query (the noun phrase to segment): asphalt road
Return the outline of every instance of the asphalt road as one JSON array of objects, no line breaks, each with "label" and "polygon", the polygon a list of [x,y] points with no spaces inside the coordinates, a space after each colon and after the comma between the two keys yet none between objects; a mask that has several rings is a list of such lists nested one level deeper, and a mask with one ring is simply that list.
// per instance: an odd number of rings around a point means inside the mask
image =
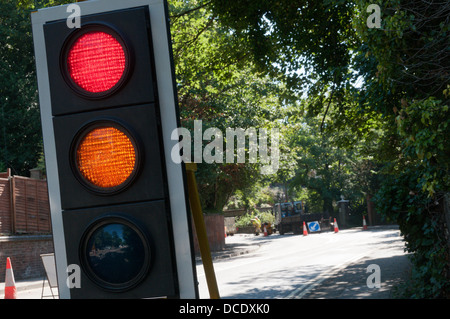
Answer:
[{"label": "asphalt road", "polygon": [[[283,236],[276,234],[270,236],[238,235],[226,237],[226,251],[214,253],[214,267],[221,298],[226,299],[299,299],[317,298],[336,299],[345,298],[351,299],[370,298],[385,299],[392,298],[393,289],[400,281],[405,280],[409,266],[409,261],[404,250],[404,243],[396,227],[375,227],[365,231],[360,228],[341,230],[337,233],[330,232],[318,234],[311,234],[307,236],[287,234]],[[40,299],[43,292],[44,299],[53,299],[47,282],[42,290],[43,278],[16,282],[18,299]],[[200,298],[209,299],[209,294],[201,260],[197,265]],[[380,287],[369,288],[367,285],[368,277],[375,274],[366,272],[369,265],[379,265]],[[3,298],[3,283],[0,288],[0,293]]]},{"label": "asphalt road", "polygon": [[[213,262],[221,299],[256,299],[341,298],[367,298],[388,299],[393,297],[392,290],[400,281],[405,280],[409,266],[409,261],[404,250],[404,243],[398,229],[392,226],[370,228],[365,231],[360,228],[304,236],[300,235],[282,235],[275,234],[270,236],[238,235],[226,237],[226,244],[239,249],[249,249],[247,254],[225,259],[217,259]],[[200,263],[197,267],[200,298],[209,298],[203,267]]]}]

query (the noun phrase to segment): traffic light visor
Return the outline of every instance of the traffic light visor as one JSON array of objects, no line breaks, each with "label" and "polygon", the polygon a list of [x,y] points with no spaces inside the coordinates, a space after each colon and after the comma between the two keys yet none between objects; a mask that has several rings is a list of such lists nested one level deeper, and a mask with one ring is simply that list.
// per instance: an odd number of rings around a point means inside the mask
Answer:
[{"label": "traffic light visor", "polygon": [[66,54],[66,69],[70,78],[75,85],[85,91],[84,93],[99,94],[110,91],[119,85],[124,76],[127,66],[127,58],[126,49],[120,38],[113,32],[106,32],[93,29],[94,30],[78,34],[73,38]]},{"label": "traffic light visor", "polygon": [[136,172],[137,162],[137,151],[136,144],[129,133],[119,126],[112,122],[113,126],[105,124],[85,130],[76,145],[76,166],[79,173],[85,181],[96,189],[107,191],[125,185],[127,181],[131,179]]}]

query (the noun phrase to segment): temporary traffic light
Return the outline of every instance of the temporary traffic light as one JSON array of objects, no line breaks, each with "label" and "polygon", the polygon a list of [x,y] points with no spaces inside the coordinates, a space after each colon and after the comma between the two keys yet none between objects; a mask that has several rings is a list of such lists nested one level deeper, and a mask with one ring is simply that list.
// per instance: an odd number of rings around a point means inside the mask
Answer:
[{"label": "temporary traffic light", "polygon": [[[183,168],[171,160],[170,151],[173,145],[169,135],[178,125],[176,99],[171,58],[166,4],[161,0],[99,1],[79,2],[80,26],[71,28],[66,5],[40,10],[32,15],[43,132],[59,291],[62,298],[148,298],[152,297],[193,298],[198,296],[196,285],[191,235],[185,187]],[[79,265],[79,285],[70,285],[68,265]]]}]

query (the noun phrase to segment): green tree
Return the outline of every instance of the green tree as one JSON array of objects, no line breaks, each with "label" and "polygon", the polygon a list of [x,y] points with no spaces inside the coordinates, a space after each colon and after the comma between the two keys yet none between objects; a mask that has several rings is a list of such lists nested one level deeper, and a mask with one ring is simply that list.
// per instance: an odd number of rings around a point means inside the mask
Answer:
[{"label": "green tree", "polygon": [[[343,143],[347,143],[347,132],[334,132],[328,129],[331,120],[323,122],[327,129],[321,132],[320,127],[322,121],[321,117],[305,117],[303,111],[293,109],[287,125],[291,127],[291,134],[287,135],[291,146],[291,150],[296,150],[296,162],[294,175],[290,182],[290,186],[299,189],[304,188],[316,194],[315,201],[320,202],[321,206],[316,203],[309,202],[310,207],[319,212],[326,212],[333,215],[335,203],[343,196],[347,199],[358,201],[369,192],[368,182],[364,184],[359,182],[363,179],[361,173],[367,160],[364,156],[362,151],[363,141],[358,141],[350,147],[345,148],[339,147]],[[368,179],[372,178],[372,172],[367,168],[364,177]]]},{"label": "green tree", "polygon": [[[320,131],[338,135],[343,146],[350,149],[356,138],[369,141],[372,134],[381,137],[377,146],[369,144],[367,148],[376,167],[382,166],[380,189],[377,193],[378,210],[398,223],[407,241],[407,248],[414,253],[417,285],[415,297],[440,297],[449,295],[450,257],[446,244],[448,231],[442,227],[444,193],[449,191],[449,113],[448,109],[450,88],[449,51],[448,52],[450,3],[409,0],[374,1],[380,4],[382,19],[381,28],[368,28],[366,9],[373,1],[289,1],[285,0],[235,1],[212,0],[214,11],[219,15],[219,19],[244,40],[252,54],[254,63],[267,73],[286,79],[288,86],[294,90],[307,89],[309,102],[306,108],[309,116],[321,115]],[[346,129],[350,134],[338,134]],[[375,183],[367,183],[372,189]],[[356,79],[361,84],[355,87]]]},{"label": "green tree", "polygon": [[12,169],[12,174],[23,175],[28,175],[31,168],[42,166],[43,154],[42,138],[35,69],[34,50],[33,45],[30,14],[34,9],[71,2],[66,0],[55,1],[51,0],[23,0],[19,1],[5,0],[0,0],[0,119],[0,171],[4,171],[8,168]]},{"label": "green tree", "polygon": [[[366,86],[361,93],[366,106],[383,113],[391,123],[390,140],[385,144],[391,151],[390,162],[385,165],[385,178],[377,195],[378,207],[384,214],[399,224],[407,242],[407,249],[414,254],[413,290],[410,295],[421,298],[450,296],[450,265],[449,250],[447,245],[448,231],[444,226],[444,199],[450,188],[449,178],[450,146],[448,138],[450,134],[449,97],[448,87],[450,82],[448,46],[449,40],[449,26],[448,19],[450,8],[449,3],[429,3],[418,1],[389,1],[383,4],[383,15],[382,32],[377,32],[363,27],[363,18],[355,19],[356,26],[361,37],[366,44],[359,52],[371,62],[364,70]],[[367,6],[367,1],[362,1],[357,4],[362,7]]]},{"label": "green tree", "polygon": [[36,166],[42,147],[39,111],[37,100],[37,88],[35,74],[34,54],[31,34],[30,11],[18,5],[15,1],[1,0],[0,25],[0,121],[1,125],[0,132],[0,172],[11,167],[13,174],[24,175],[28,174],[28,170]]},{"label": "green tree", "polygon": [[[277,124],[273,121],[278,118],[279,98],[281,91],[280,84],[268,77],[255,72],[242,40],[219,23],[216,15],[211,10],[210,2],[194,1],[189,2],[179,1],[169,1],[174,60],[178,87],[178,95],[182,126],[193,132],[194,120],[202,120],[203,131],[212,127],[218,128],[225,134],[227,128],[241,128],[245,130],[250,127],[269,129]],[[220,212],[233,194],[238,190],[247,195],[252,193],[256,184],[263,179],[259,163],[225,163],[225,152],[223,163],[203,163],[198,165],[197,177],[200,196],[204,210],[208,212]],[[211,141],[204,141],[203,146],[207,145]],[[224,150],[227,142],[224,135]]]}]

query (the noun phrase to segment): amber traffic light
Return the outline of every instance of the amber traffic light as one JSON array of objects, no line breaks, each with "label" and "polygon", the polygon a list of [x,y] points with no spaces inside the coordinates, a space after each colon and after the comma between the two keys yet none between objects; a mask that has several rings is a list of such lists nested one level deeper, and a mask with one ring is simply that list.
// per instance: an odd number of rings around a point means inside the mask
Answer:
[{"label": "amber traffic light", "polygon": [[138,152],[136,145],[131,136],[119,127],[111,125],[103,124],[104,125],[94,127],[84,132],[75,145],[75,162],[76,170],[80,175],[88,184],[101,191],[106,191],[117,188],[122,186],[133,177],[137,170]]}]

